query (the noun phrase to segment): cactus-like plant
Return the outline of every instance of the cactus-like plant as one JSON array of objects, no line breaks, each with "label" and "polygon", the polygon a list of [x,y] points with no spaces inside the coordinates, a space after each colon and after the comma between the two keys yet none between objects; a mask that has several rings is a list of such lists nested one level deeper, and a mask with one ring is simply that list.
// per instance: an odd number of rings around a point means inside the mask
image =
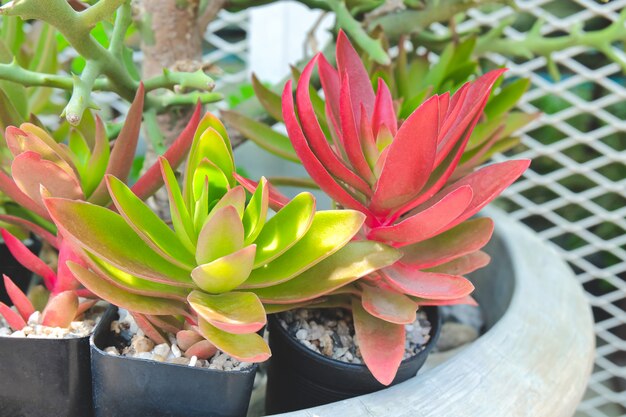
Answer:
[{"label": "cactus-like plant", "polygon": [[[480,250],[490,239],[494,224],[489,218],[469,219],[521,175],[530,163],[526,160],[511,161],[490,165],[468,174],[462,163],[464,152],[476,124],[481,117],[493,85],[503,70],[493,71],[462,87],[454,94],[433,95],[404,120],[398,120],[391,95],[384,81],[379,78],[377,92],[373,89],[363,64],[347,38],[340,32],[336,53],[338,68],[334,68],[319,54],[305,67],[297,85],[294,104],[291,82],[286,84],[282,98],[282,111],[288,133],[296,153],[314,181],[341,207],[360,211],[366,215],[363,237],[397,247],[404,254],[399,261],[343,288],[339,292],[352,295],[349,304],[353,313],[357,338],[364,361],[377,379],[385,385],[391,382],[403,357],[405,345],[404,325],[415,321],[418,306],[472,302],[473,285],[463,275],[485,265],[490,258]],[[325,109],[330,135],[324,133],[311,97],[310,78],[316,63],[326,99]]]},{"label": "cactus-like plant", "polygon": [[[5,138],[13,159],[10,174],[0,170],[0,190],[21,206],[20,216],[4,214],[0,215],[0,220],[25,228],[38,236],[58,252],[57,272],[35,255],[18,239],[6,230],[2,230],[2,235],[11,253],[25,268],[42,277],[45,286],[44,297],[47,301],[34,306],[8,276],[4,276],[5,287],[18,313],[1,303],[0,313],[14,330],[22,329],[35,308],[43,311],[43,324],[55,327],[66,327],[77,316],[91,306],[94,302],[78,303],[78,295],[93,297],[91,292],[79,288],[80,284],[65,263],[70,260],[84,265],[71,246],[57,231],[43,202],[45,197],[62,197],[72,199],[85,199],[95,204],[108,205],[111,201],[106,188],[105,174],[113,174],[126,181],[134,158],[142,117],[143,91],[141,87],[130,109],[124,125],[112,149],[107,140],[104,126],[98,117],[94,121],[93,130],[84,129],[84,134],[78,130],[71,131],[68,144],[58,143],[42,128],[30,123],[21,124],[20,128],[9,126],[6,131]],[[163,158],[176,167],[182,162],[191,145],[194,133],[200,119],[199,106],[189,124]],[[134,193],[146,199],[162,185],[158,164],[154,164],[133,186]]]},{"label": "cactus-like plant", "polygon": [[271,197],[267,182],[262,179],[247,202],[245,189],[238,184],[231,146],[223,125],[210,113],[200,123],[187,162],[181,189],[167,159],[160,158],[160,169],[168,192],[173,229],[166,224],[121,181],[110,175],[105,179],[117,212],[90,203],[60,198],[46,198],[46,206],[62,234],[83,255],[88,267],[72,261],[67,265],[82,284],[98,296],[130,311],[147,335],[157,343],[167,342],[164,332],[176,333],[178,342],[188,356],[208,357],[217,348],[242,361],[255,362],[266,360],[270,354],[268,346],[257,332],[266,324],[266,310],[275,311],[320,297],[398,259],[399,251],[378,242],[349,242],[362,226],[365,216],[354,210],[315,211],[315,199],[308,193],[299,194],[268,220],[267,215]]}]

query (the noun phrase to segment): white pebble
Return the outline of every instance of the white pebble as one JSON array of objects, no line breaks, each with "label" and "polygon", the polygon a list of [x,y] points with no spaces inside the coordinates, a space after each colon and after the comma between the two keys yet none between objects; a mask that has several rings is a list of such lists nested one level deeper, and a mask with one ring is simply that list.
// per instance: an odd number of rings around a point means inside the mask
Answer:
[{"label": "white pebble", "polygon": [[178,344],[173,343],[171,346],[171,350],[174,357],[181,357],[182,355],[182,353],[180,349],[177,345]]},{"label": "white pebble", "polygon": [[28,320],[28,324],[32,326],[39,324],[40,324],[41,318],[41,312],[37,311],[35,311],[35,312],[31,314]]},{"label": "white pebble", "polygon": [[153,352],[153,353],[161,356],[166,357],[168,356],[170,352],[170,348],[165,342],[154,347]]},{"label": "white pebble", "polygon": [[308,331],[305,329],[299,329],[296,333],[296,338],[300,340],[306,340],[308,335]]},{"label": "white pebble", "polygon": [[192,356],[189,362],[189,365],[187,366],[194,367],[195,367],[198,360],[199,359],[195,356]]}]

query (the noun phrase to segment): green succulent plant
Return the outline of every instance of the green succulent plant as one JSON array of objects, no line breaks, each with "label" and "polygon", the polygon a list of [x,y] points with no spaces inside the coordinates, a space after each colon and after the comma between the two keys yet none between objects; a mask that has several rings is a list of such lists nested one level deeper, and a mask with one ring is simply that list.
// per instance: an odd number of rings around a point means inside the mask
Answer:
[{"label": "green succulent plant", "polygon": [[399,258],[399,251],[378,242],[350,242],[364,224],[365,216],[357,211],[349,210],[316,211],[314,197],[308,193],[299,194],[268,219],[268,209],[275,204],[272,192],[266,180],[262,178],[248,200],[244,187],[236,183],[245,180],[236,174],[231,146],[224,126],[210,113],[200,123],[188,158],[181,188],[167,160],[160,159],[161,172],[168,193],[173,229],[164,222],[121,181],[112,176],[107,176],[107,186],[117,212],[86,202],[60,198],[48,198],[45,202],[50,214],[64,237],[81,253],[88,267],[69,261],[68,267],[85,287],[100,297],[132,312],[145,333],[158,342],[167,342],[164,332],[178,333],[179,345],[190,350],[187,354],[206,358],[217,348],[242,361],[255,362],[266,360],[270,355],[269,348],[257,332],[266,324],[266,313],[286,309],[313,299],[323,301],[323,296],[377,269],[393,263]]}]

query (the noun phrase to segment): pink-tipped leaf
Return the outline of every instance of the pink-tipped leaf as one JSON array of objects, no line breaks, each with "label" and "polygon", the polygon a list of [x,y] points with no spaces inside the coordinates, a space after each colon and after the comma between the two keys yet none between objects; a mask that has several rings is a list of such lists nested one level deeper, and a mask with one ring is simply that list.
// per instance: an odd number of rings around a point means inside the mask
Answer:
[{"label": "pink-tipped leaf", "polygon": [[35,312],[35,308],[33,306],[31,302],[26,295],[22,291],[7,275],[3,275],[4,280],[4,284],[7,294],[13,303],[18,312],[24,320],[24,321],[28,321],[28,318]]},{"label": "pink-tipped leaf", "polygon": [[78,297],[74,291],[64,291],[52,296],[42,314],[42,324],[45,326],[67,328],[75,318],[78,310],[79,302]]},{"label": "pink-tipped leaf", "polygon": [[54,289],[56,281],[56,274],[46,263],[33,253],[18,239],[5,229],[2,229],[0,232],[7,247],[13,256],[19,263],[32,272],[42,277],[47,288],[50,292]]},{"label": "pink-tipped leaf", "polygon": [[4,303],[0,301],[0,314],[5,320],[11,329],[15,331],[22,330],[27,324],[25,320],[21,316],[21,315],[16,312]]}]

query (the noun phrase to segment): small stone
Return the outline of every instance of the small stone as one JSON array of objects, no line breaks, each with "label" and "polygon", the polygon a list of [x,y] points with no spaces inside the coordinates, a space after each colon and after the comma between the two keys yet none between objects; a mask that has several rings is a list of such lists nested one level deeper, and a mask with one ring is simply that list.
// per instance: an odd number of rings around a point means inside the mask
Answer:
[{"label": "small stone", "polygon": [[165,343],[161,343],[163,344],[156,345],[153,349],[153,353],[161,356],[166,357],[168,356],[170,352],[170,347]]},{"label": "small stone", "polygon": [[151,359],[158,362],[165,362],[166,360],[166,358],[162,356],[157,354],[153,354]]},{"label": "small stone", "polygon": [[28,323],[30,326],[34,326],[41,323],[41,312],[37,311],[35,311],[30,315],[28,319]]},{"label": "small stone", "polygon": [[11,334],[11,337],[26,337],[25,333],[23,331],[19,330],[14,332]]},{"label": "small stone", "polygon": [[308,336],[308,331],[305,329],[301,329],[296,332],[296,338],[300,340],[305,340],[310,339],[306,336]]},{"label": "small stone", "polygon": [[193,367],[195,367],[197,363],[198,359],[195,355],[190,358],[188,366]]},{"label": "small stone", "polygon": [[131,356],[140,359],[152,360],[152,359],[154,355],[152,352],[139,352],[141,353],[137,353],[134,355]]},{"label": "small stone", "polygon": [[332,356],[333,352],[333,343],[332,338],[328,335],[330,334],[326,333],[320,339],[320,344],[322,347],[322,353],[327,356]]},{"label": "small stone", "polygon": [[181,357],[182,355],[182,353],[180,349],[175,342],[171,346],[171,351],[174,357]]},{"label": "small stone", "polygon": [[182,365],[188,365],[190,361],[190,359],[185,357],[176,357],[166,360],[170,363]]},{"label": "small stone", "polygon": [[145,352],[151,352],[155,347],[154,342],[146,337],[133,337],[131,344],[131,349],[138,353]]},{"label": "small stone", "polygon": [[104,349],[105,353],[106,353],[113,356],[119,356],[120,353],[119,352],[115,347],[111,346]]}]

